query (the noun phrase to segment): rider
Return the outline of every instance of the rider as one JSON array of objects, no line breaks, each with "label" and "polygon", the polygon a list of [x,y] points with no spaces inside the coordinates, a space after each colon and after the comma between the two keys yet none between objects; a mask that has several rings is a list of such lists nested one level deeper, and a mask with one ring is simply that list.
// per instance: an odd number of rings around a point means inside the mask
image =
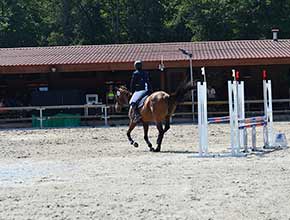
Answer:
[{"label": "rider", "polygon": [[149,81],[149,77],[148,73],[142,70],[142,61],[138,60],[134,63],[135,70],[132,75],[130,87],[130,89],[133,94],[132,98],[130,100],[129,104],[130,104],[133,111],[134,118],[133,119],[134,122],[138,122],[141,118],[140,111],[139,113],[138,106],[139,102],[144,96],[149,95],[152,91],[152,87]]}]

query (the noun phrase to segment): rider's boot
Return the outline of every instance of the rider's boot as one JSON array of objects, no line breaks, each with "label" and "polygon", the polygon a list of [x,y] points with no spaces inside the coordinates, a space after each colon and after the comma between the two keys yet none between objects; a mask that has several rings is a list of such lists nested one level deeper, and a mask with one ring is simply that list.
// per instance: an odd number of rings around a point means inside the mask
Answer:
[{"label": "rider's boot", "polygon": [[132,104],[133,117],[133,121],[134,123],[138,123],[142,117],[138,109],[138,107],[136,103]]}]

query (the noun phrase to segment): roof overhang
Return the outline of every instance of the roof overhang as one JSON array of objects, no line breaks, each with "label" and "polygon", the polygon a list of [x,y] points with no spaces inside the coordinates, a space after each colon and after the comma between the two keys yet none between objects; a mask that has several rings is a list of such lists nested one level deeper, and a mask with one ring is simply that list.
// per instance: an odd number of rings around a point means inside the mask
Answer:
[{"label": "roof overhang", "polygon": [[[132,71],[134,68],[132,62],[120,62],[118,63],[100,63],[66,64],[47,65],[43,65],[5,66],[0,66],[0,74],[20,74],[43,73],[48,73],[53,72],[54,67],[56,72],[101,72],[110,71],[108,72],[117,71]],[[200,67],[204,66],[209,67],[233,67],[240,66],[277,65],[281,65],[290,64],[290,57],[288,58],[282,57],[284,58],[265,58],[231,59],[202,60],[193,60],[192,64],[194,68],[195,67]],[[189,60],[172,60],[170,61],[164,61],[165,68],[189,68]],[[157,69],[161,61],[145,61],[143,65],[144,69],[151,70]]]}]

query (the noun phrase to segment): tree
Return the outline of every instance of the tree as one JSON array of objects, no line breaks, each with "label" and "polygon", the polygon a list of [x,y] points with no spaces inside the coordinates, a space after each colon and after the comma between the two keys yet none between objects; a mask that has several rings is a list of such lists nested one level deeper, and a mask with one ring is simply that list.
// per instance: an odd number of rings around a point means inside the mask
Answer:
[{"label": "tree", "polygon": [[81,1],[77,4],[75,16],[75,24],[74,33],[76,37],[75,39],[75,43],[84,44],[100,44],[105,43],[108,35],[106,31],[107,29],[105,20],[101,13],[102,7],[103,6],[99,1],[91,0]]},{"label": "tree", "polygon": [[184,7],[186,7],[186,5],[180,3],[180,0],[174,0],[170,1],[164,1],[163,6],[164,6],[165,14],[164,24],[165,32],[165,40],[170,42],[179,41],[181,42],[190,41],[192,37],[192,33],[190,28],[186,19],[186,16],[183,12],[185,11]]},{"label": "tree", "polygon": [[41,33],[40,28],[41,19],[40,15],[37,10],[38,7],[40,7],[40,3],[35,0],[2,0],[1,10],[2,15],[1,16],[0,26],[1,34],[0,47],[14,47],[33,46],[37,46],[39,42]]},{"label": "tree", "polygon": [[131,43],[136,42],[151,42],[164,41],[164,10],[163,6],[161,2],[157,0],[148,0],[144,1],[134,0],[127,0],[126,5],[127,10],[126,13],[126,20],[125,18],[126,23],[127,41]]},{"label": "tree", "polygon": [[290,34],[290,0],[216,0],[98,0],[0,0],[0,47],[44,46],[53,45],[98,44],[156,42],[221,40],[244,39],[271,39],[271,27],[280,28],[280,38],[287,38]]}]

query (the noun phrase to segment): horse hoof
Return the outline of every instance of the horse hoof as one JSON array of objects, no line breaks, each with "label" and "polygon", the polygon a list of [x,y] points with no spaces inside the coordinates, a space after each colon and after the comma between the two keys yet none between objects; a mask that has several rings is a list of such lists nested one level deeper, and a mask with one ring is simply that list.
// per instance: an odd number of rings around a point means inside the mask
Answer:
[{"label": "horse hoof", "polygon": [[136,142],[134,142],[133,146],[136,148],[138,148],[138,143]]},{"label": "horse hoof", "polygon": [[154,150],[151,146],[150,148],[150,152],[154,152]]},{"label": "horse hoof", "polygon": [[154,152],[160,152],[160,149],[156,148],[155,150],[154,148]]}]

